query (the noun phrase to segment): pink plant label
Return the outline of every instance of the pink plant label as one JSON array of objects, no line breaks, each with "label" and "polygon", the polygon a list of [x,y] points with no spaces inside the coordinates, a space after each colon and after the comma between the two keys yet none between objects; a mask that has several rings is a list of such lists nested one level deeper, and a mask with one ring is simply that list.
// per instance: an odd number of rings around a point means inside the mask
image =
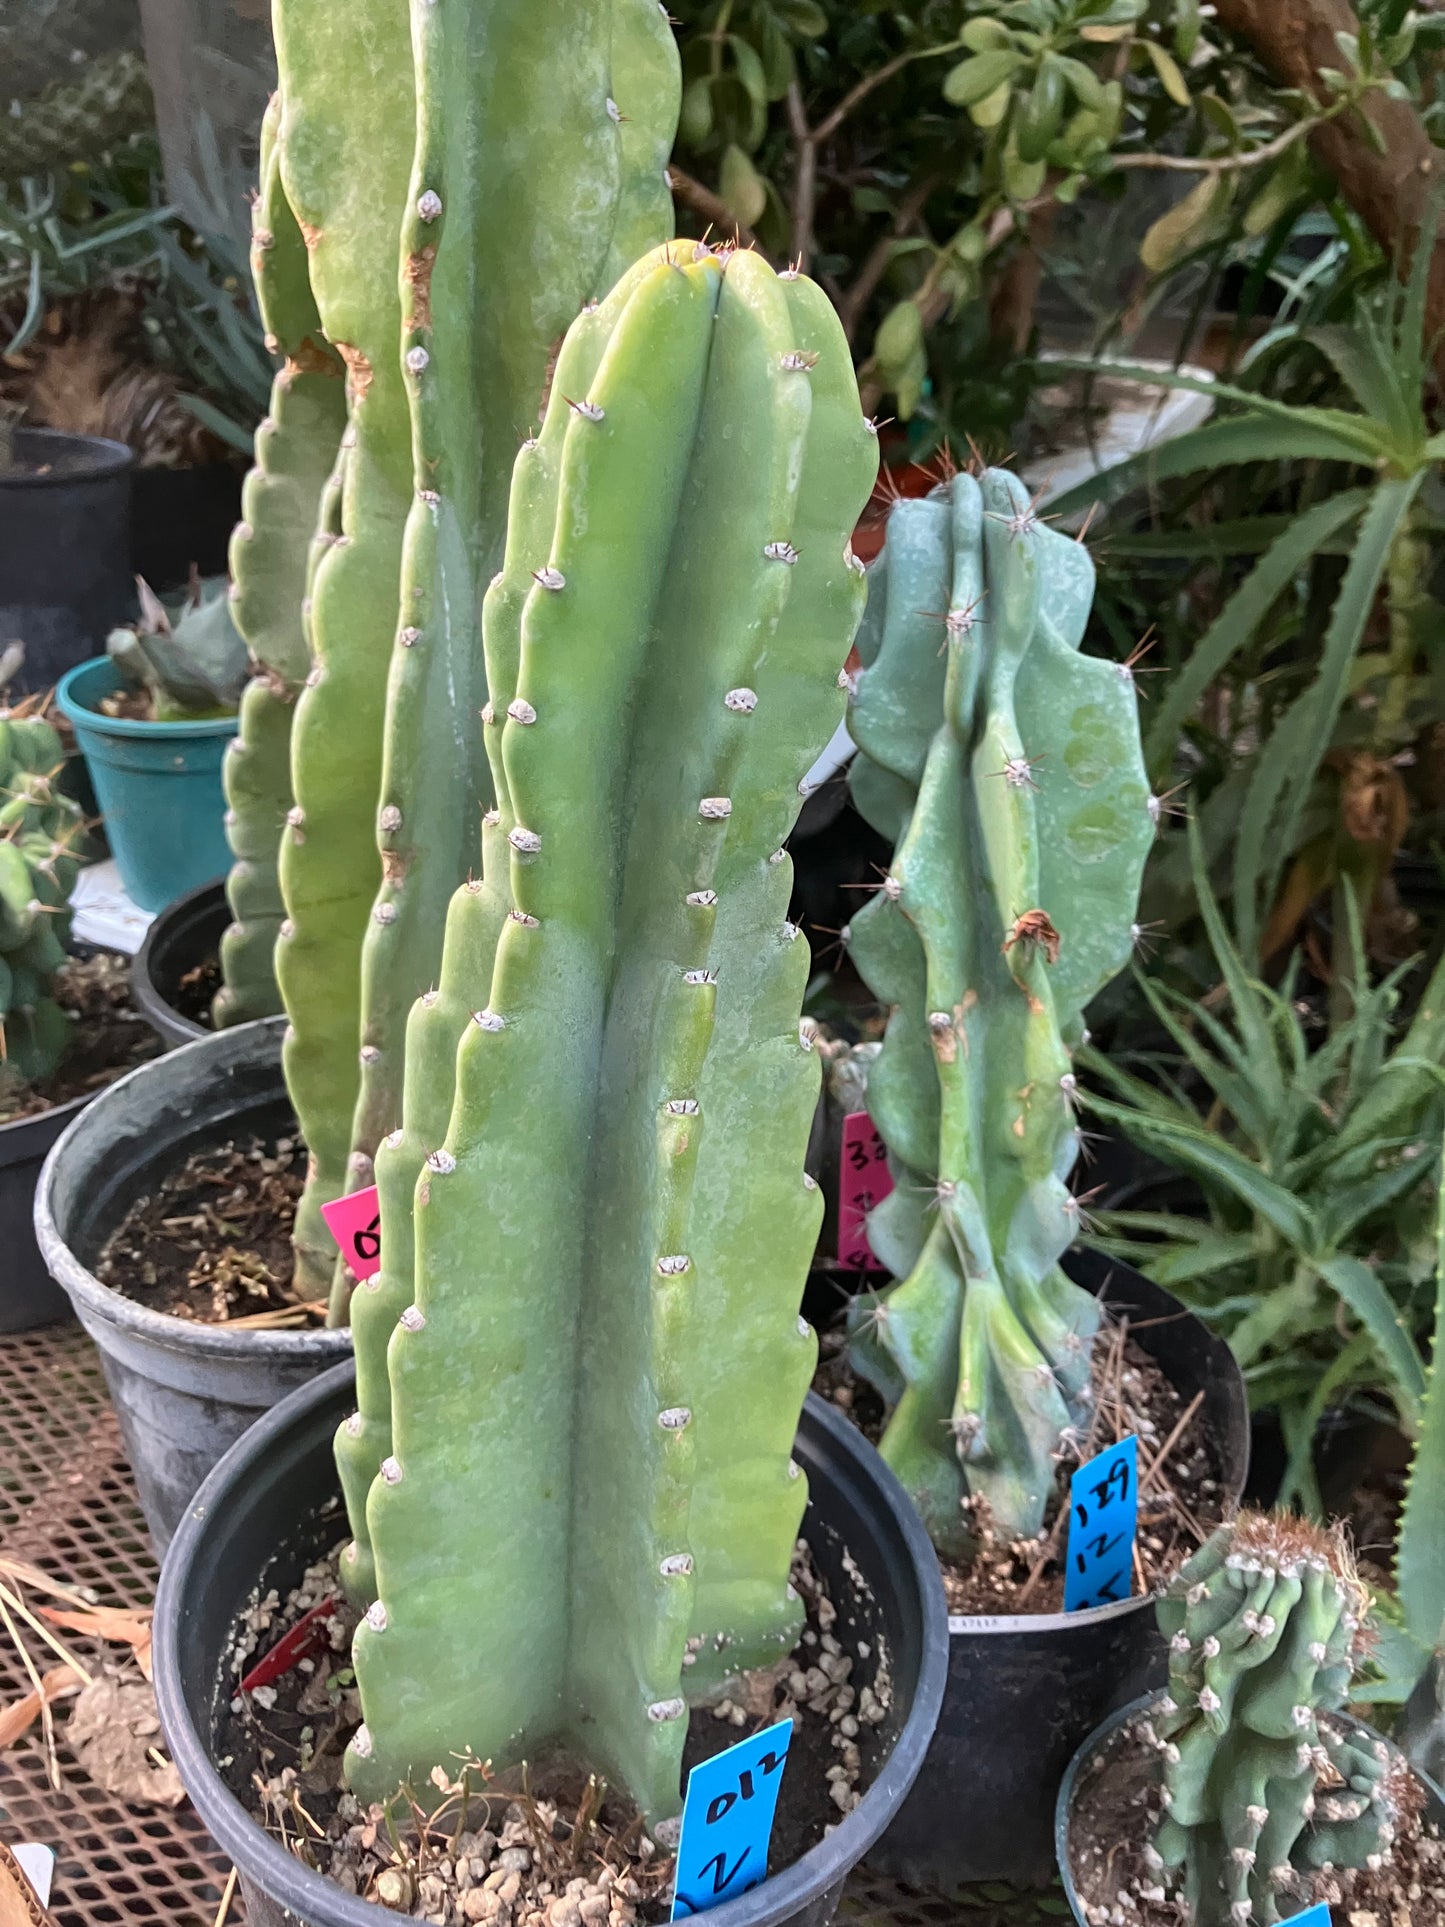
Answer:
[{"label": "pink plant label", "polygon": [[838,1259],[845,1268],[857,1270],[884,1270],[871,1249],[866,1230],[866,1217],[895,1187],[886,1162],[886,1148],[866,1110],[846,1115],[843,1125],[839,1188]]},{"label": "pink plant label", "polygon": [[358,1281],[365,1281],[380,1269],[380,1225],[378,1191],[375,1185],[322,1205],[322,1214],[346,1261]]}]

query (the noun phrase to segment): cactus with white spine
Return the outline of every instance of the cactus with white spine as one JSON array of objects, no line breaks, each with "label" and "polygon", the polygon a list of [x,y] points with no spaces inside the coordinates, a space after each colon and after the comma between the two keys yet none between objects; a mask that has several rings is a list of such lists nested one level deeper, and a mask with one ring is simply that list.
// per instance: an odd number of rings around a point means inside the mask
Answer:
[{"label": "cactus with white spine", "polygon": [[377,1140],[402,1120],[403,1031],[411,1002],[437,980],[446,904],[473,862],[477,820],[492,794],[476,716],[486,697],[477,638],[482,590],[501,558],[511,460],[543,397],[549,349],[581,307],[603,295],[628,260],[671,230],[664,169],[678,108],[677,59],[665,13],[649,0],[473,0],[437,7],[397,0],[274,0],[281,107],[275,138],[279,188],[304,240],[320,326],[347,366],[348,419],[333,491],[340,511],[321,525],[305,597],[310,668],[291,723],[291,801],[278,859],[283,899],[274,966],[289,1022],[286,1078],[311,1159],[295,1232],[297,1291],[310,1298],[332,1286],[332,1322],[345,1319],[350,1280],[320,1217],[321,1203],[368,1181]]},{"label": "cactus with white spine", "polygon": [[310,283],[304,239],[284,192],[276,137],[282,117],[279,93],[269,103],[262,125],[259,193],[253,207],[251,267],[269,347],[285,359],[273,382],[269,413],[256,430],[256,462],[243,487],[242,520],[231,540],[232,614],[257,667],[241,701],[239,730],[226,755],[227,833],[235,859],[226,882],[232,921],[220,940],[222,983],[211,1012],[217,1029],[272,1014],[281,1008],[272,952],[284,913],[277,866],[281,836],[292,801],[290,750],[294,706],[310,665],[302,614],[310,549],[324,489],[335,464],[346,413],[342,360],[323,338]]},{"label": "cactus with white spine", "polygon": [[69,1021],[50,993],[52,976],[66,962],[70,892],[80,865],[74,847],[85,826],[80,805],[57,789],[53,780],[65,759],[60,739],[48,721],[27,709],[0,715],[0,1070],[31,1083],[46,1078],[57,1068],[72,1032]]},{"label": "cactus with white spine", "polygon": [[[730,1673],[785,1654],[801,1625],[787,1573],[807,1487],[789,1452],[817,1348],[798,1311],[822,1205],[802,1166],[819,1083],[818,1061],[798,1023],[808,948],[787,921],[792,865],[781,847],[799,811],[801,780],[842,713],[841,673],[865,586],[847,544],[877,467],[843,336],[828,300],[806,279],[777,276],[756,256],[683,243],[643,261],[567,332],[542,433],[516,460],[505,562],[483,606],[491,700],[485,732],[499,799],[484,833],[483,883],[454,902],[438,999],[415,1012],[408,1038],[408,1124],[378,1160],[382,1185],[416,1172],[412,1294],[388,1333],[391,1441],[365,1505],[377,1592],[353,1647],[365,1721],[348,1751],[347,1775],[361,1797],[384,1799],[469,1750],[500,1768],[560,1741],[635,1797],[652,1824],[676,1815],[688,1696]],[[447,1002],[471,1013],[452,1069],[428,1021]],[[359,1391],[376,1368],[365,1286],[355,1297]],[[421,1135],[423,1102],[451,1108],[446,1137]],[[361,1413],[342,1436],[376,1440],[377,1413]]]},{"label": "cactus with white spine", "polygon": [[1336,1726],[1326,1716],[1343,1709],[1361,1652],[1361,1624],[1368,1602],[1341,1531],[1326,1532],[1294,1516],[1245,1513],[1218,1531],[1181,1569],[1157,1604],[1158,1624],[1171,1645],[1169,1690],[1146,1731],[1162,1758],[1164,1810],[1149,1851],[1150,1865],[1185,1899],[1196,1927],[1262,1927],[1299,1912],[1309,1892],[1304,1877],[1317,1868],[1376,1867],[1388,1858],[1403,1805],[1412,1797],[1406,1768],[1385,1743]]},{"label": "cactus with white spine", "polygon": [[901,1282],[855,1316],[854,1359],[893,1406],[881,1449],[919,1506],[939,1549],[961,1556],[970,1546],[960,1507],[966,1492],[984,1495],[1005,1534],[1039,1531],[1063,1432],[1082,1418],[1098,1314],[1093,1298],[1065,1278],[1058,1261],[1079,1232],[1079,1211],[1066,1183],[1079,1151],[1071,1057],[1087,1002],[1130,958],[1140,881],[1158,814],[1146,781],[1130,667],[1080,653],[1095,577],[1086,548],[1043,525],[1016,477],[958,474],[925,499],[894,504],[884,551],[873,567],[849,726],[859,749],[850,780],[856,807],[895,847],[888,876],[844,934],[859,974],[892,1015],[868,1080],[867,1107],[888,1149],[896,1188],[867,1221],[874,1252]]}]

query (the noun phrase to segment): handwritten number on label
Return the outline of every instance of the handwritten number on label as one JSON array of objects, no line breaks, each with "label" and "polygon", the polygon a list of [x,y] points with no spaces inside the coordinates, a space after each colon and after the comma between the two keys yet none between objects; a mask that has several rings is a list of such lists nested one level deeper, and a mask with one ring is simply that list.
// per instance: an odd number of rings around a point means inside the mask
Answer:
[{"label": "handwritten number on label", "polygon": [[1137,1439],[1130,1435],[1075,1471],[1071,1481],[1071,1513],[1068,1555],[1065,1568],[1065,1611],[1071,1612],[1128,1599],[1132,1584],[1133,1545],[1137,1528]]},{"label": "handwritten number on label", "polygon": [[368,1279],[380,1269],[380,1218],[378,1193],[374,1185],[322,1205],[322,1215],[358,1282]]},{"label": "handwritten number on label", "polygon": [[677,1854],[677,1880],[672,1912],[674,1921],[703,1911],[759,1884],[766,1876],[767,1853],[780,1781],[792,1734],[791,1721],[781,1721],[691,1769]]},{"label": "handwritten number on label", "polygon": [[866,1217],[893,1189],[893,1180],[887,1166],[887,1149],[866,1110],[849,1114],[844,1120],[839,1175],[838,1255],[841,1265],[850,1270],[877,1270],[882,1268],[872,1252],[866,1229]]}]

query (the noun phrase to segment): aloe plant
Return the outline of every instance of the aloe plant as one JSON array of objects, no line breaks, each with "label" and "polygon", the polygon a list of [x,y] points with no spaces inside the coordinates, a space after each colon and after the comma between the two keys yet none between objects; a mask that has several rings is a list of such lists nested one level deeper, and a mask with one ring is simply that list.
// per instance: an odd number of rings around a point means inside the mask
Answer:
[{"label": "aloe plant", "polygon": [[[1412,731],[1403,704],[1423,636],[1421,616],[1429,564],[1420,491],[1445,454],[1445,434],[1432,433],[1426,402],[1431,345],[1424,330],[1431,254],[1420,249],[1408,281],[1359,298],[1347,322],[1305,330],[1304,337],[1327,359],[1353,407],[1309,406],[1226,382],[1109,363],[1068,363],[1098,376],[1121,376],[1204,393],[1234,412],[1117,465],[1051,504],[1065,516],[1169,480],[1253,464],[1303,463],[1343,478],[1284,522],[1158,696],[1145,744],[1151,771],[1161,786],[1169,781],[1181,730],[1208,692],[1255,639],[1266,619],[1319,557],[1343,551],[1348,559],[1323,628],[1314,676],[1281,714],[1242,772],[1206,803],[1202,812],[1211,848],[1229,849],[1230,896],[1240,948],[1255,958],[1286,869],[1317,826],[1307,811],[1347,700],[1368,676],[1380,693],[1368,727],[1369,745],[1383,757],[1397,753]],[[1254,532],[1248,525],[1196,534],[1191,552],[1250,553]],[[1387,648],[1365,657],[1366,632],[1382,596],[1389,623]],[[1367,900],[1375,878],[1356,878]],[[1360,479],[1343,486],[1347,470]]]},{"label": "aloe plant", "polygon": [[[1426,1315],[1418,1289],[1433,1272],[1433,1247],[1425,1214],[1444,1106],[1429,1067],[1445,1053],[1445,961],[1437,966],[1403,1035],[1395,1017],[1406,966],[1371,987],[1352,896],[1346,899],[1355,964],[1352,1011],[1317,1048],[1297,998],[1298,955],[1276,989],[1251,974],[1208,884],[1198,826],[1189,825],[1197,893],[1227,1002],[1222,1008],[1191,999],[1154,975],[1139,974],[1140,989],[1177,1053],[1167,1062],[1153,1055],[1134,1069],[1093,1049],[1084,1053],[1087,1107],[1146,1152],[1197,1182],[1209,1208],[1204,1218],[1167,1210],[1110,1212],[1100,1220],[1104,1247],[1131,1258],[1225,1332],[1249,1381],[1254,1403],[1280,1408],[1292,1448],[1283,1497],[1316,1500],[1309,1465],[1309,1442],[1321,1412],[1359,1383],[1387,1385],[1409,1430],[1419,1425],[1427,1378],[1413,1334]],[[1180,1081],[1188,1075],[1202,1085],[1211,1111],[1207,1118]],[[1356,1327],[1342,1340],[1341,1314]]]},{"label": "aloe plant", "polygon": [[[755,255],[684,244],[646,256],[564,339],[542,431],[516,459],[504,562],[482,605],[490,696],[483,722],[498,800],[482,826],[482,878],[456,893],[438,987],[414,1008],[407,1037],[407,1120],[379,1152],[383,1268],[354,1299],[359,1410],[337,1437],[357,1544],[342,1568],[354,1590],[376,1586],[353,1650],[365,1721],[346,1757],[351,1785],[371,1800],[469,1753],[503,1768],[559,1739],[632,1794],[653,1824],[676,1815],[688,1698],[724,1675],[786,1654],[802,1623],[788,1568],[807,1490],[790,1452],[817,1345],[798,1309],[823,1205],[802,1164],[819,1085],[819,1061],[799,1023],[809,949],[787,917],[792,866],[784,850],[809,765],[842,716],[845,660],[865,591],[847,541],[878,464],[837,317],[820,289],[795,273],[777,276]],[[489,1489],[507,1509],[508,1529],[475,1496]]]}]

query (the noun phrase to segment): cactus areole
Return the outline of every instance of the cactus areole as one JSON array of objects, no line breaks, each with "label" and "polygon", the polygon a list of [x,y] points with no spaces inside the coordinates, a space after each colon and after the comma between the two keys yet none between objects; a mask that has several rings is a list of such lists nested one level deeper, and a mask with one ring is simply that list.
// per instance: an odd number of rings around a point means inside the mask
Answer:
[{"label": "cactus areole", "polygon": [[1097,1306],[1058,1266],[1079,1231],[1079,1208],[1067,1181],[1079,1151],[1071,1060],[1087,1002],[1129,959],[1142,869],[1155,832],[1130,668],[1080,653],[1095,577],[1086,548],[1043,524],[1014,476],[958,474],[927,498],[893,505],[883,553],[873,567],[848,726],[860,748],[850,781],[857,808],[896,847],[888,875],[845,932],[854,964],[891,1017],[869,1079],[866,1103],[887,1146],[896,1188],[867,1221],[873,1250],[900,1282],[855,1315],[853,1358],[893,1407],[881,1449],[919,1506],[940,1551],[967,1554],[962,1500],[981,1493],[1004,1534],[1028,1536],[1040,1529],[1062,1435],[1085,1422]]},{"label": "cactus areole", "polygon": [[780,849],[801,807],[800,782],[842,713],[841,673],[865,590],[847,540],[877,472],[844,338],[828,300],[806,278],[775,275],[758,257],[682,242],[646,257],[566,333],[540,435],[515,460],[505,558],[482,607],[489,700],[482,725],[497,800],[482,827],[482,875],[453,898],[437,989],[418,999],[408,1024],[404,1122],[378,1149],[383,1266],[353,1297],[359,1410],[336,1438],[356,1541],[343,1566],[350,1586],[375,1601],[353,1648],[364,1717],[346,1760],[360,1797],[381,1800],[470,1754],[502,1768],[560,1743],[634,1797],[652,1825],[677,1815],[688,1699],[723,1676],[784,1656],[802,1626],[788,1574],[807,1484],[789,1455],[816,1348],[798,1311],[822,1204],[802,1167],[820,1069],[798,1020],[809,951],[787,920],[792,865]]}]

